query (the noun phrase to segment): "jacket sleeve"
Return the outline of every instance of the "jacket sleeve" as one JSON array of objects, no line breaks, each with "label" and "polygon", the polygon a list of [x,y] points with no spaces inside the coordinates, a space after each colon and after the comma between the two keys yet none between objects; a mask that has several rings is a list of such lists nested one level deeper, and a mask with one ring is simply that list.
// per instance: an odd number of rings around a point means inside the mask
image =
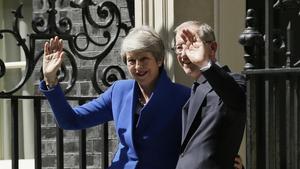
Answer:
[{"label": "jacket sleeve", "polygon": [[246,112],[246,87],[245,80],[244,76],[243,76],[239,74],[230,74],[214,63],[212,63],[211,67],[207,70],[203,72],[202,73],[208,81],[212,87],[215,92],[217,93],[224,103],[232,109],[234,110]]},{"label": "jacket sleeve", "polygon": [[67,101],[61,88],[58,84],[52,89],[48,90],[44,81],[41,81],[40,86],[40,91],[45,95],[49,102],[53,112],[56,120],[59,126],[64,129],[68,129],[72,130],[88,128],[108,121],[113,119],[112,114],[112,110],[111,97],[112,87],[111,87],[97,98],[83,105],[72,108]]}]

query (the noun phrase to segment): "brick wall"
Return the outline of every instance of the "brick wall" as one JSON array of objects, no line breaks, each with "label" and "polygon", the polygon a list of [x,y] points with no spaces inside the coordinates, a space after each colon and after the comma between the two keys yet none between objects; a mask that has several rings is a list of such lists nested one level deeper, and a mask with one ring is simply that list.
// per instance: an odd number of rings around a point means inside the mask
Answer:
[{"label": "brick wall", "polygon": [[[44,169],[52,169],[56,168],[56,136],[55,121],[48,103],[47,101],[42,104],[42,165]],[[75,58],[78,70],[77,82],[73,89],[67,94],[70,96],[97,96],[98,94],[93,88],[90,78],[92,74],[95,60],[82,60],[75,56]],[[86,147],[87,151],[87,168],[92,169],[100,169],[102,165],[102,149],[103,145],[102,140],[102,126],[98,126],[87,129],[87,143]],[[79,146],[78,139],[79,131],[64,131],[64,168],[67,169],[79,168],[79,161],[78,148]],[[56,0],[57,18],[64,17],[69,17],[73,24],[71,34],[75,35],[76,34],[83,31],[83,26],[82,22],[81,9],[69,7],[70,0]],[[123,64],[119,55],[120,51],[119,47],[122,39],[125,35],[125,33],[122,29],[120,35],[114,47],[100,64],[98,70],[99,75],[104,68],[110,65],[119,65],[125,72],[128,78],[128,73],[124,64]],[[40,16],[47,18],[48,0],[33,0],[33,18]],[[131,27],[126,0],[110,0],[117,5],[121,13],[122,22]],[[112,158],[118,141],[115,134],[113,123],[109,122],[109,148],[110,154],[109,161]],[[93,37],[98,42],[104,41],[103,33],[103,29],[93,28],[92,26],[88,26],[89,35]],[[65,88],[70,80],[72,71],[72,68],[67,57],[64,62],[66,64],[67,72],[66,76],[63,82],[61,82],[61,86]],[[104,48],[96,46],[90,45],[88,49],[80,53],[86,56],[93,56]],[[36,94],[40,94],[37,87],[39,81],[41,64],[41,58],[34,71]],[[35,53],[38,54],[43,47],[44,40],[40,40],[36,41],[36,48]],[[101,19],[97,18],[96,7],[91,7],[91,14],[97,22],[101,22]],[[83,38],[78,38],[78,46],[84,46],[87,41]],[[113,26],[105,29],[113,34],[116,28]],[[104,91],[106,89],[101,82],[98,83]],[[77,105],[77,102],[69,102],[73,106]],[[69,49],[67,42],[64,42],[66,49]],[[95,3],[101,3],[101,0],[94,0]]]}]

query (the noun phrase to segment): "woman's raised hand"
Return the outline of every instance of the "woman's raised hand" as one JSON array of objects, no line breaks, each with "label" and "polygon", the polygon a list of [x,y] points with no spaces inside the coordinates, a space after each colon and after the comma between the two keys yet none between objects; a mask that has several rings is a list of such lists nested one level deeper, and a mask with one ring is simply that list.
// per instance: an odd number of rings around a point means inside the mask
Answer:
[{"label": "woman's raised hand", "polygon": [[45,81],[47,86],[51,87],[56,85],[58,83],[57,72],[60,67],[63,60],[64,53],[63,50],[63,42],[57,35],[55,38],[51,38],[50,41],[51,42],[46,42],[44,45],[44,49],[43,68],[44,79]]}]

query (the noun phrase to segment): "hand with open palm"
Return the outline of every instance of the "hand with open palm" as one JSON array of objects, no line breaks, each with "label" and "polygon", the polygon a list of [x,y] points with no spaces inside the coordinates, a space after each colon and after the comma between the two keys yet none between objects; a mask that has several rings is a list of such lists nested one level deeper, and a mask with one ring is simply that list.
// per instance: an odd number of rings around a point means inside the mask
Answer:
[{"label": "hand with open palm", "polygon": [[181,35],[180,35],[184,42],[185,47],[184,51],[185,50],[186,55],[192,63],[199,66],[200,67],[207,65],[207,64],[209,61],[209,47],[205,42],[201,40],[197,33],[190,31],[192,30],[187,29],[183,29]]},{"label": "hand with open palm", "polygon": [[63,44],[62,39],[60,39],[56,36],[55,38],[51,38],[50,41],[51,42],[46,42],[44,45],[44,52],[43,65],[43,69],[44,79],[46,83],[46,85],[51,87],[56,85],[58,83],[57,72],[60,67],[63,60],[64,53],[63,50]]}]

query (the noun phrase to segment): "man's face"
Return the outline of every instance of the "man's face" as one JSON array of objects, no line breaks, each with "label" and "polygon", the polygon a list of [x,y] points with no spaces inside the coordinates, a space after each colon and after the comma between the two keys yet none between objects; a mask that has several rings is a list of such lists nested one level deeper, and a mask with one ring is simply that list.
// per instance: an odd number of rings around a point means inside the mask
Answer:
[{"label": "man's face", "polygon": [[179,64],[187,75],[191,76],[194,79],[198,79],[201,74],[199,67],[191,62],[189,58],[187,56],[185,51],[186,47],[186,46],[183,39],[180,36],[182,30],[179,30],[176,34],[175,41],[176,39],[175,50],[181,50],[181,52],[176,52],[177,59],[179,63]]}]

